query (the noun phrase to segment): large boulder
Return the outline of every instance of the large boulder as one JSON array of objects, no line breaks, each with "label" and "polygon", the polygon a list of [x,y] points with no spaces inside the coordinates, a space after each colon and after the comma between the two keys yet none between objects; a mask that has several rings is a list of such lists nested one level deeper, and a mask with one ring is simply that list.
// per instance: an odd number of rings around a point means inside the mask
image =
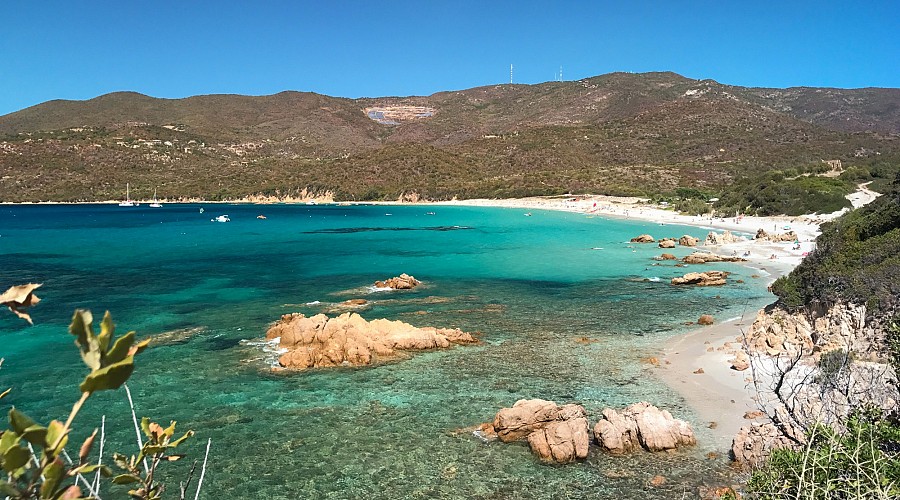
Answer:
[{"label": "large boulder", "polygon": [[421,282],[412,276],[411,276],[404,273],[399,276],[382,281],[376,281],[374,284],[375,287],[380,288],[403,289],[411,289],[419,285]]},{"label": "large boulder", "polygon": [[664,253],[654,259],[657,260],[675,260],[678,258],[674,255],[669,253]]},{"label": "large boulder", "polygon": [[512,408],[501,409],[495,417],[492,428],[502,442],[509,442],[526,439],[533,452],[543,460],[564,463],[586,458],[590,441],[586,413],[582,406],[571,404],[559,406],[555,402],[538,399],[517,401]]},{"label": "large boulder", "polygon": [[724,256],[708,252],[699,252],[695,251],[681,259],[688,264],[703,264],[713,262],[742,262],[747,260],[737,256]]},{"label": "large boulder", "polygon": [[743,426],[733,439],[732,448],[733,459],[740,466],[751,468],[761,465],[767,460],[773,450],[780,448],[792,448],[797,446],[796,442],[788,437],[772,423],[753,423],[748,426]]},{"label": "large boulder", "polygon": [[673,278],[670,283],[673,285],[685,285],[708,286],[720,286],[726,284],[726,278],[730,273],[723,271],[707,271],[702,273],[688,273],[680,277]]},{"label": "large boulder", "polygon": [[355,313],[345,313],[333,318],[320,314],[310,317],[297,313],[285,315],[270,327],[266,334],[267,339],[279,338],[279,346],[286,351],[279,359],[280,366],[300,370],[319,367],[368,365],[375,362],[388,360],[398,357],[401,351],[407,351],[446,348],[454,344],[464,344],[478,342],[472,335],[457,329],[444,329],[429,327],[418,328],[404,322],[381,319],[367,321]]},{"label": "large boulder", "polygon": [[688,235],[683,235],[678,241],[679,246],[683,246],[694,247],[699,243],[699,239]]},{"label": "large boulder", "polygon": [[733,243],[741,241],[745,241],[745,238],[740,236],[736,236],[730,231],[726,230],[720,234],[712,231],[708,233],[705,241],[705,245],[710,245],[712,246]]},{"label": "large boulder", "polygon": [[764,229],[760,228],[753,239],[775,242],[791,242],[798,241],[798,235],[792,230],[782,233],[775,233],[769,234]]},{"label": "large boulder", "polygon": [[675,248],[676,244],[675,240],[671,238],[666,238],[661,240],[660,239],[659,244],[658,243],[659,248]]},{"label": "large boulder", "polygon": [[631,239],[630,242],[635,243],[651,243],[655,242],[655,240],[651,235],[647,234],[643,234],[638,236]]},{"label": "large boulder", "polygon": [[670,413],[645,402],[639,402],[626,407],[621,413],[608,408],[603,411],[604,418],[595,425],[593,432],[596,442],[606,450],[617,454],[629,452],[639,447],[649,451],[661,451],[697,443],[691,425],[685,421],[673,418]]},{"label": "large boulder", "polygon": [[714,324],[714,318],[712,315],[706,314],[702,314],[697,321],[698,325],[703,325],[705,326]]}]

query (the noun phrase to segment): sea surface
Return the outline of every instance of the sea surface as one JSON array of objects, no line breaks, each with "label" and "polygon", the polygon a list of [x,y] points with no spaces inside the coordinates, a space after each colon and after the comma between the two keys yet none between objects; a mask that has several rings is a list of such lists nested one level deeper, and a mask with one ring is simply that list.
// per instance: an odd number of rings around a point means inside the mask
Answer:
[{"label": "sea surface", "polygon": [[[11,404],[38,420],[65,419],[78,394],[77,385],[86,373],[67,329],[74,308],[92,309],[97,321],[109,309],[119,331],[163,339],[139,356],[130,385],[138,415],[198,432],[184,447],[188,459],[166,465],[163,475],[173,498],[193,459],[202,459],[207,440],[213,440],[201,498],[341,499],[458,498],[480,499],[645,498],[691,498],[699,484],[733,481],[724,452],[706,444],[710,431],[641,359],[658,354],[664,339],[691,329],[685,324],[708,312],[720,320],[752,313],[770,301],[762,271],[729,264],[714,267],[734,273],[727,287],[687,288],[670,286],[669,279],[688,270],[651,259],[664,249],[627,242],[634,235],[704,237],[708,230],[559,212],[438,206],[204,205],[122,208],[110,205],[0,206],[0,287],[39,281],[42,302],[32,310],[32,328],[10,314],[0,314],[0,385],[14,390],[2,403],[4,412]],[[701,444],[679,452],[612,457],[594,450],[585,462],[563,466],[542,465],[523,444],[484,443],[465,428],[492,420],[497,411],[527,397],[583,404],[594,422],[603,409],[647,400],[693,422]],[[399,319],[420,326],[456,327],[480,333],[481,345],[417,354],[405,360],[373,367],[330,369],[298,373],[272,371],[275,354],[262,342],[268,324],[287,312],[319,313],[349,298],[366,298],[372,304],[363,317]],[[76,420],[76,442],[106,418],[107,449],[135,454],[134,429],[123,390],[94,395]],[[425,282],[413,291],[374,291],[372,282],[406,272]],[[669,480],[663,487],[650,487],[647,482],[658,473]],[[228,213],[230,223],[209,220]],[[665,250],[683,257],[689,249]],[[124,497],[118,488],[104,496]]]}]

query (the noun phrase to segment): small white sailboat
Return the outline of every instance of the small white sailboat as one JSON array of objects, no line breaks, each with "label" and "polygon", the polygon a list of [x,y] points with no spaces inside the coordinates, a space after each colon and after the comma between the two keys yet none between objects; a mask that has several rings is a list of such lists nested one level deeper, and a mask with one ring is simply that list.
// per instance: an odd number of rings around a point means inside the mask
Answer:
[{"label": "small white sailboat", "polygon": [[119,203],[118,206],[123,207],[134,207],[135,203],[130,199],[129,183],[126,183],[126,195],[125,200]]},{"label": "small white sailboat", "polygon": [[156,208],[162,207],[162,204],[159,203],[157,197],[157,190],[155,187],[154,192],[153,202],[149,205],[149,207]]}]

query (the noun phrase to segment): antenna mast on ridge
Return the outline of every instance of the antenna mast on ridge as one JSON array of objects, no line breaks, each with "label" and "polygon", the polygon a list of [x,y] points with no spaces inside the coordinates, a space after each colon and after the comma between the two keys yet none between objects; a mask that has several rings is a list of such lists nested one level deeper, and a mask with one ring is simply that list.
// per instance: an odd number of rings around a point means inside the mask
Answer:
[{"label": "antenna mast on ridge", "polygon": [[513,82],[513,64],[510,64],[510,82],[508,83],[512,84]]}]

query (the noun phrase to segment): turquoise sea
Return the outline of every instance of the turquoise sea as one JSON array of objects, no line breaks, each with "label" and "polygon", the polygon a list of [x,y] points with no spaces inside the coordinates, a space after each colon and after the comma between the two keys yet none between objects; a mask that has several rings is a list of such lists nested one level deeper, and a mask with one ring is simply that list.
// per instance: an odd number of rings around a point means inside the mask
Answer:
[{"label": "turquoise sea", "polygon": [[[121,333],[135,329],[141,337],[165,334],[168,340],[140,355],[130,384],[138,414],[198,432],[186,448],[189,458],[202,458],[207,438],[213,442],[202,498],[342,499],[455,498],[491,499],[637,498],[689,498],[703,482],[732,481],[725,456],[709,459],[708,431],[679,397],[660,382],[641,358],[658,354],[661,343],[706,312],[721,320],[754,310],[771,301],[763,280],[749,278],[758,271],[734,265],[718,266],[735,274],[729,285],[718,288],[676,288],[667,281],[687,270],[651,260],[662,251],[654,245],[631,245],[628,238],[646,232],[656,236],[706,235],[707,230],[544,211],[525,217],[524,210],[433,206],[315,206],[207,204],[125,208],[107,205],[0,206],[0,286],[40,281],[42,302],[32,310],[33,328],[9,314],[0,314],[0,386],[14,388],[2,411],[12,404],[38,420],[65,419],[85,371],[66,329],[74,308],[90,308],[97,319],[109,309]],[[522,444],[485,443],[460,429],[482,423],[523,397],[582,403],[595,421],[602,409],[647,400],[693,422],[701,443],[690,450],[612,458],[594,450],[586,462],[564,466],[541,465]],[[261,342],[268,324],[287,312],[315,313],[348,298],[365,298],[374,304],[363,317],[400,319],[419,326],[457,327],[481,333],[482,344],[415,355],[408,360],[374,367],[295,373],[272,372],[272,357]],[[123,390],[93,396],[76,421],[76,438],[87,434],[107,415],[107,448],[134,453],[134,431]],[[406,271],[426,283],[414,291],[372,292],[368,285]],[[177,497],[177,481],[186,474],[190,459],[168,466],[169,497]],[[668,477],[666,485],[653,489],[646,484],[657,473]],[[228,213],[231,223],[210,222],[210,218]],[[686,249],[667,250],[681,257]],[[118,489],[105,496],[123,497]]]}]

